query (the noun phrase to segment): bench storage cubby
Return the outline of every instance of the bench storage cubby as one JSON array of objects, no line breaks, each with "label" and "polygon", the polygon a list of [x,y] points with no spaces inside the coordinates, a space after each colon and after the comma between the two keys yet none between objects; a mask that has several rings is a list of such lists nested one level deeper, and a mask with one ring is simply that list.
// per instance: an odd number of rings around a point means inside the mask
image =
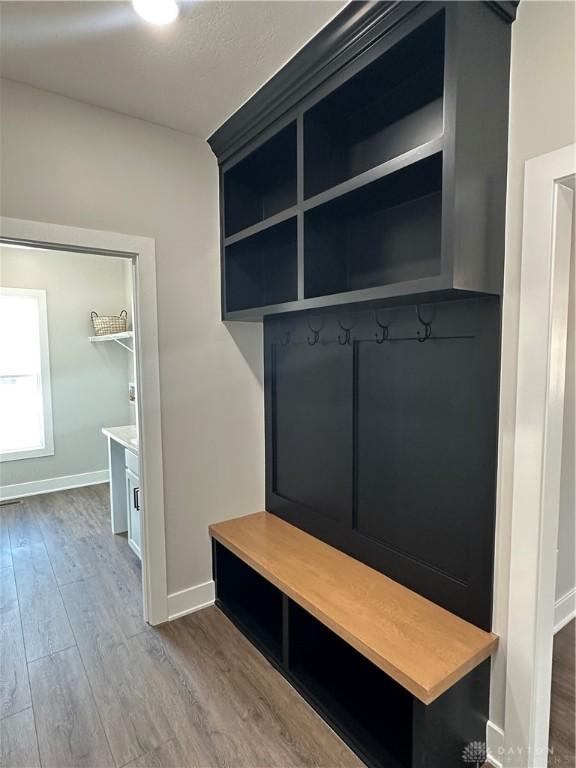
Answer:
[{"label": "bench storage cubby", "polygon": [[282,659],[282,638],[283,634],[282,621],[282,593],[275,587],[226,548],[218,546],[218,554],[214,557],[215,579],[219,586],[218,598],[220,606],[224,611],[265,654],[278,661]]},{"label": "bench storage cubby", "polygon": [[335,729],[353,743],[356,751],[367,761],[374,761],[381,766],[411,766],[412,740],[412,698],[411,694],[333,632],[294,602],[289,600],[288,627],[289,646],[288,671],[296,685],[316,707],[324,712]]}]

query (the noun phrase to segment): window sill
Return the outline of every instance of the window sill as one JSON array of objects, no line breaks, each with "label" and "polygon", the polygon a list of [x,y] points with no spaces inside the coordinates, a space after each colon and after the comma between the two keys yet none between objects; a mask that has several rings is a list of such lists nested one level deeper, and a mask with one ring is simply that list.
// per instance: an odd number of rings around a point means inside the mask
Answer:
[{"label": "window sill", "polygon": [[41,458],[42,457],[52,456],[55,454],[53,447],[43,447],[45,448],[30,449],[18,451],[13,451],[2,453],[0,453],[0,463],[17,460]]}]

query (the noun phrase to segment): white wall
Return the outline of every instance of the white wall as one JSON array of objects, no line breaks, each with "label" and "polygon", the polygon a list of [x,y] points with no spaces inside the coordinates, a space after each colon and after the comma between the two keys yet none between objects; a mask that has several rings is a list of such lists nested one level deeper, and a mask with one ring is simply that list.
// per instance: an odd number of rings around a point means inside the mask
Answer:
[{"label": "white wall", "polygon": [[8,248],[0,248],[0,284],[4,287],[46,289],[54,436],[54,455],[30,459],[3,461],[0,470],[1,485],[18,484],[107,469],[107,445],[100,428],[127,423],[129,418],[127,352],[115,344],[92,344],[87,340],[93,333],[89,312],[94,309],[100,314],[118,314],[126,305],[126,273],[123,259],[91,255],[81,255],[54,251]]},{"label": "white wall", "polygon": [[[576,463],[575,440],[576,414],[576,392],[575,385],[576,363],[575,351],[576,323],[576,262],[575,258],[576,246],[573,241],[571,253],[571,272],[566,365],[565,399],[564,412],[561,478],[556,593],[557,601],[574,591],[576,584],[576,479],[575,475]],[[576,235],[576,224],[572,233]]]},{"label": "white wall", "polygon": [[2,128],[1,208],[2,215],[153,237],[156,243],[168,584],[171,593],[202,583],[212,578],[207,527],[210,522],[264,508],[264,458],[262,368],[262,329],[260,324],[234,324],[228,329],[220,320],[220,290],[217,163],[204,140],[6,80],[1,90]]},{"label": "white wall", "polygon": [[499,489],[495,562],[495,584],[493,629],[501,638],[498,653],[493,663],[490,709],[490,719],[497,727],[504,728],[507,623],[515,417],[516,371],[518,348],[519,297],[521,260],[522,216],[525,161],[574,142],[575,77],[574,44],[575,6],[572,2],[558,2],[554,0],[520,2],[517,19],[512,26],[512,53],[509,138],[505,284],[504,288],[500,428]]}]

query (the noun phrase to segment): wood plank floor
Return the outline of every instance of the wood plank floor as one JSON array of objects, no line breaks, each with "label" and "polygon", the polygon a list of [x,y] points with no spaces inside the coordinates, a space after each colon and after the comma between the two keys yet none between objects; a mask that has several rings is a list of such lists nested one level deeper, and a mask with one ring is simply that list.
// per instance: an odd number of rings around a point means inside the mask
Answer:
[{"label": "wood plank floor", "polygon": [[361,762],[219,611],[213,607],[158,628],[149,628],[143,621],[139,562],[123,538],[110,533],[108,486],[102,485],[28,498],[21,503],[0,508],[0,768],[221,768],[292,768],[314,766],[359,768]]},{"label": "wood plank floor", "polygon": [[[0,507],[0,768],[244,768],[305,768],[309,766],[359,768],[360,761],[218,610],[211,608],[155,629],[143,623],[139,562],[123,538],[110,533],[108,487],[104,485],[29,498],[21,504]],[[550,766],[574,766],[574,620],[555,637],[550,742],[553,751]]]}]

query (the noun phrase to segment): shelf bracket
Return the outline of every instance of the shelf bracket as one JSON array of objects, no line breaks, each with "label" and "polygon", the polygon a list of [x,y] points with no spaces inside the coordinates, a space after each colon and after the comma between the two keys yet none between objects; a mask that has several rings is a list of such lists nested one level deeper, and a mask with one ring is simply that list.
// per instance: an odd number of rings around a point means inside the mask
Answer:
[{"label": "shelf bracket", "polygon": [[118,339],[112,339],[119,345],[132,353],[134,352],[134,349],[122,341]]}]

